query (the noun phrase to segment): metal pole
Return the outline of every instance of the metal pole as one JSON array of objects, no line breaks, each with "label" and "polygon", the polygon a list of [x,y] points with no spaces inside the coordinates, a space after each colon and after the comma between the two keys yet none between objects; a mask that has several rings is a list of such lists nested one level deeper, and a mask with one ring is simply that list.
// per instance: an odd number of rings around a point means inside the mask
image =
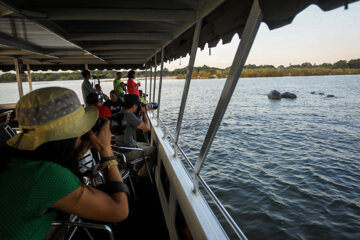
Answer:
[{"label": "metal pole", "polygon": [[155,55],[155,59],[154,72],[154,82],[153,95],[152,102],[156,101],[155,100],[156,85],[156,81],[157,65],[157,55]]},{"label": "metal pole", "polygon": [[196,56],[199,39],[201,28],[202,23],[202,19],[196,23],[196,24],[192,45],[191,51],[188,68],[187,75],[184,87],[181,104],[176,128],[175,137],[174,147],[175,157],[176,155],[177,149],[176,145],[178,144],[179,137],[182,121],[185,108],[188,94],[192,75],[194,65]]},{"label": "metal pole", "polygon": [[160,75],[160,79],[158,95],[158,101],[157,118],[157,125],[159,125],[159,121],[160,107],[161,94],[162,86],[163,72],[164,56],[164,48],[162,48],[161,53],[161,64]]},{"label": "metal pole", "polygon": [[196,162],[194,170],[194,192],[197,192],[199,187],[199,181],[198,177],[206,157],[222,120],[236,86],[250,50],[254,40],[262,19],[262,14],[259,5],[258,0],[254,0],[251,10],[244,29],[240,43],[233,61],[232,66],[224,87],[220,98],[215,111],[207,133],[200,151],[200,153]]},{"label": "metal pole", "polygon": [[18,89],[20,98],[24,95],[23,92],[23,88],[20,74],[19,69],[18,59],[14,58],[14,62],[16,74],[17,83],[18,85]]},{"label": "metal pole", "polygon": [[[29,92],[33,91],[32,90],[32,83],[31,79],[30,66],[29,64],[26,64],[27,68],[27,78],[29,85]],[[26,41],[28,40],[26,26],[25,21],[26,20],[22,19],[22,24],[23,28],[24,38]]]},{"label": "metal pole", "polygon": [[[145,69],[145,89],[144,93],[147,94],[147,66]],[[146,97],[145,98],[146,100]]]},{"label": "metal pole", "polygon": [[150,91],[149,96],[149,101],[151,101],[152,93],[152,67],[150,67],[150,89],[149,87]]},{"label": "metal pole", "polygon": [[31,93],[32,89],[32,82],[31,78],[30,65],[28,64],[26,64],[27,68],[27,74],[28,72],[27,77],[27,78],[29,85],[29,90]]},{"label": "metal pole", "polygon": [[88,64],[85,64],[85,70],[88,70]]}]

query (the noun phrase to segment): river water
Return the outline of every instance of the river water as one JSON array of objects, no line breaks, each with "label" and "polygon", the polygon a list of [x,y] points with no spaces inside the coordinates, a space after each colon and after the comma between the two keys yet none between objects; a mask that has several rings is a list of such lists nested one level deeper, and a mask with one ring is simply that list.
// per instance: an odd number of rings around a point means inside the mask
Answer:
[{"label": "river water", "polygon": [[[345,76],[288,77],[274,78],[248,78],[240,79],[203,168],[201,174],[249,239],[360,239],[360,75]],[[192,162],[196,161],[225,81],[224,79],[192,80],[179,142]],[[172,133],[175,132],[184,80],[167,80],[163,82],[161,104],[161,117]],[[17,86],[13,83],[2,83],[0,90],[0,103],[16,102],[18,98]],[[34,82],[34,88],[54,85],[67,87],[76,91],[81,99],[81,81],[63,81],[59,82]],[[279,101],[268,100],[265,94],[274,89],[282,92],[289,91],[298,95],[296,100],[283,99]],[[109,92],[113,83],[103,81],[102,86],[104,91]],[[309,93],[313,91],[336,95],[332,98]],[[25,92],[29,91],[24,83]],[[143,89],[146,84],[142,81]]]}]

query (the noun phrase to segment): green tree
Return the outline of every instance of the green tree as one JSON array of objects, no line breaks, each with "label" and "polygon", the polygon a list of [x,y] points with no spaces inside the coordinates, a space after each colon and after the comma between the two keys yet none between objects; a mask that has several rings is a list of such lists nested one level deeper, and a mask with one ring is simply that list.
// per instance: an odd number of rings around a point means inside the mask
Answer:
[{"label": "green tree", "polygon": [[3,73],[0,77],[0,82],[11,82],[16,81],[16,75],[11,73],[5,73],[4,75]]},{"label": "green tree", "polygon": [[291,65],[287,68],[301,68],[301,66],[299,65]]},{"label": "green tree", "polygon": [[332,64],[328,63],[323,63],[317,67],[324,68],[331,68],[334,66]]},{"label": "green tree", "polygon": [[360,68],[360,59],[353,59],[348,62],[348,67],[351,68]]},{"label": "green tree", "polygon": [[311,68],[314,66],[309,62],[304,62],[306,63],[302,63],[301,66],[303,68]]},{"label": "green tree", "polygon": [[341,68],[343,69],[348,68],[348,64],[346,60],[340,60],[333,64],[333,68]]},{"label": "green tree", "polygon": [[250,69],[254,69],[258,67],[254,64],[247,64],[249,65],[245,65],[244,68]]}]

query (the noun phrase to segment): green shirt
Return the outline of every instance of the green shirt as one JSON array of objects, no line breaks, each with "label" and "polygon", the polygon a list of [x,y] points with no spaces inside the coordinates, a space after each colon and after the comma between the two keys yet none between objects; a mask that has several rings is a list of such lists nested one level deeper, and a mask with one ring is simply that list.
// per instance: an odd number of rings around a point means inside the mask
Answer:
[{"label": "green shirt", "polygon": [[5,171],[0,173],[0,239],[43,239],[47,234],[54,219],[56,214],[55,210],[49,209],[44,215],[44,211],[50,207],[54,203],[72,192],[82,185],[80,180],[69,170],[53,162],[22,160],[16,160],[9,163]]},{"label": "green shirt", "polygon": [[[113,82],[114,89],[116,89],[117,86],[121,86],[121,80],[117,78],[115,78]],[[122,93],[123,92],[123,88],[121,87],[118,89],[119,93]]]},{"label": "green shirt", "polygon": [[147,103],[147,101],[144,97],[140,96],[139,99],[141,102],[146,103]]}]

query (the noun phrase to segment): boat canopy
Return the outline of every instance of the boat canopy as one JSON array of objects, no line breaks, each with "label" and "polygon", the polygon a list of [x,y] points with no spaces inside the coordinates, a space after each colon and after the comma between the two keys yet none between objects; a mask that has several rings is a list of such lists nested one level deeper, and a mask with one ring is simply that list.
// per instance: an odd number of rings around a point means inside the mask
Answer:
[{"label": "boat canopy", "polygon": [[[196,23],[202,20],[202,24],[198,46],[203,49],[207,43],[209,48],[215,47],[221,39],[224,44],[229,43],[235,34],[241,36],[252,5],[253,0],[135,0],[129,1],[101,0],[57,1],[51,0],[0,0],[0,70],[5,71],[14,70],[14,59],[20,59],[25,64],[30,64],[32,70],[76,70],[83,69],[85,63],[89,69],[143,69],[154,64],[154,57],[160,58],[161,49],[164,49],[164,60],[174,60],[185,56],[190,53]],[[262,20],[271,30],[291,23],[296,15],[311,4],[315,4],[325,11],[344,6],[357,0],[258,0],[263,16]]]}]

